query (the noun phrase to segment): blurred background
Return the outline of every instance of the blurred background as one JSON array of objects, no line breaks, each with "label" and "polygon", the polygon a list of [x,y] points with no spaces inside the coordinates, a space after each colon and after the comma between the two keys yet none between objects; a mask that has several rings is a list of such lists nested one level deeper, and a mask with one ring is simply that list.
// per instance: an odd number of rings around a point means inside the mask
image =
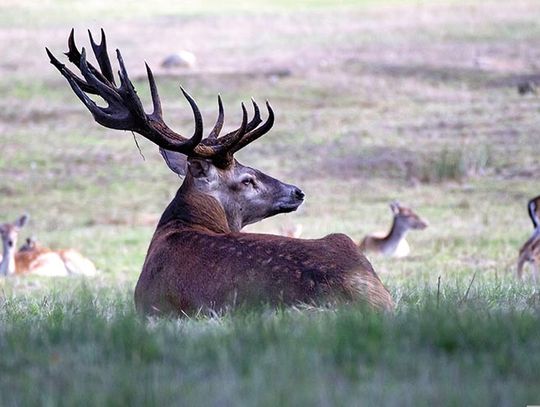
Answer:
[{"label": "blurred background", "polygon": [[[540,3],[533,1],[381,1],[359,0],[329,1],[150,1],[1,1],[0,10],[0,223],[27,212],[32,220],[23,232],[54,248],[75,247],[94,261],[103,274],[93,282],[125,282],[130,290],[136,280],[158,218],[182,182],[163,163],[155,146],[138,136],[141,155],[131,134],[99,127],[49,61],[43,48],[62,58],[72,26],[78,46],[89,47],[87,28],[99,39],[99,28],[106,30],[110,52],[119,47],[141,99],[151,107],[143,62],[154,68],[168,124],[186,136],[193,130],[192,113],[179,91],[180,84],[196,98],[209,131],[217,114],[216,94],[223,95],[227,130],[238,126],[241,119],[240,102],[270,100],[278,118],[272,132],[239,153],[239,160],[304,189],[308,199],[298,212],[274,217],[248,229],[272,233],[301,224],[304,237],[318,237],[331,232],[345,232],[358,241],[367,233],[389,229],[392,216],[387,204],[396,198],[430,221],[430,228],[410,235],[411,257],[401,262],[373,258],[374,264],[393,291],[405,284],[433,284],[440,274],[447,280],[470,275],[474,269],[483,278],[512,275],[518,248],[531,232],[525,202],[539,193],[539,100],[536,93],[540,59]],[[26,287],[28,279],[12,284]]]}]

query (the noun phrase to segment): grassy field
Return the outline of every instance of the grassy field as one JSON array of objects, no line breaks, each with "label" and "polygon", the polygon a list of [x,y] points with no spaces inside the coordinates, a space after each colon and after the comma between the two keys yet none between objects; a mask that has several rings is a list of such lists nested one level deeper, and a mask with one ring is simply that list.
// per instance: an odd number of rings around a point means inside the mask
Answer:
[{"label": "grassy field", "polygon": [[[539,194],[539,155],[540,101],[535,94],[519,95],[518,83],[540,80],[540,4],[533,0],[513,2],[419,1],[240,1],[224,8],[220,2],[156,2],[152,7],[131,1],[9,1],[0,3],[0,223],[28,212],[32,220],[23,232],[54,248],[75,247],[94,261],[102,273],[94,279],[9,278],[0,280],[0,405],[502,405],[540,404],[540,293],[527,275],[523,283],[514,279],[518,249],[532,231],[526,212],[526,200]],[[223,95],[228,129],[239,125],[241,101],[270,99],[278,116],[272,133],[238,154],[241,161],[303,188],[308,199],[298,212],[271,218],[248,229],[276,234],[281,227],[301,223],[305,237],[319,237],[331,232],[345,232],[355,239],[390,226],[389,202],[395,198],[411,206],[431,223],[427,230],[410,234],[411,256],[405,260],[370,259],[397,302],[396,315],[376,315],[357,307],[273,309],[236,309],[224,314],[177,320],[142,320],[134,313],[132,294],[155,224],[181,181],[164,166],[154,146],[139,137],[143,159],[131,136],[99,127],[49,63],[44,51],[45,45],[58,55],[65,50],[70,28],[75,26],[78,44],[88,46],[85,29],[106,28],[110,49],[120,48],[142,99],[149,101],[143,62],[148,61],[156,74],[168,123],[186,134],[192,131],[191,112],[179,92],[180,83],[197,99],[208,125],[216,118],[216,93]],[[198,63],[194,69],[165,70],[159,66],[164,57],[183,48],[195,52]]]}]

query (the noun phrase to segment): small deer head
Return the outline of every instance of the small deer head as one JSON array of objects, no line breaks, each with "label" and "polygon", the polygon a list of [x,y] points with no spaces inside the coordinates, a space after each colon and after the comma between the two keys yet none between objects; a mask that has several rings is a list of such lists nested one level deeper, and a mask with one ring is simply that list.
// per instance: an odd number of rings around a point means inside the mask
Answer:
[{"label": "small deer head", "polygon": [[2,240],[3,248],[3,255],[2,260],[0,263],[0,275],[7,275],[15,272],[15,263],[14,258],[19,231],[27,223],[29,216],[25,214],[20,217],[12,223],[8,223],[0,224],[0,236]]},{"label": "small deer head", "polygon": [[407,229],[413,229],[420,230],[425,229],[429,224],[411,209],[407,207],[403,206],[397,201],[390,202],[390,207],[394,215],[395,222],[403,226]]},{"label": "small deer head", "polygon": [[0,236],[2,240],[5,249],[11,249],[16,247],[18,236],[20,229],[25,226],[29,218],[28,214],[24,214],[12,223],[8,223],[0,224]]}]

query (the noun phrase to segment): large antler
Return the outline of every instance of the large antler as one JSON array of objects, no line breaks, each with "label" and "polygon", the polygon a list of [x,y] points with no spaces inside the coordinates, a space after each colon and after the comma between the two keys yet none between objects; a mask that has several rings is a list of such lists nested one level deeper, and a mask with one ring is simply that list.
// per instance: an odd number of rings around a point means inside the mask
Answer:
[{"label": "large antler", "polygon": [[[175,132],[167,126],[163,119],[161,104],[153,73],[146,63],[146,67],[154,111],[150,114],[146,113],[131,81],[128,76],[120,51],[116,50],[120,69],[118,73],[120,86],[116,85],[107,50],[105,32],[101,30],[101,44],[95,43],[89,30],[89,35],[92,48],[99,66],[99,70],[87,61],[85,47],[79,52],[74,39],[74,30],[72,29],[68,41],[68,50],[66,54],[70,62],[77,66],[84,79],[80,78],[63,64],[46,48],[50,61],[67,80],[74,92],[89,110],[98,123],[108,128],[133,131],[142,135],[164,149],[183,153],[189,156],[212,159],[215,164],[224,167],[230,165],[234,153],[268,132],[273,125],[274,115],[271,106],[266,102],[269,115],[265,123],[259,126],[262,122],[258,105],[252,100],[254,111],[254,118],[248,122],[246,108],[242,102],[242,123],[238,129],[219,138],[224,120],[224,113],[221,99],[218,95],[218,117],[215,125],[207,138],[203,140],[203,122],[201,113],[195,101],[182,87],[180,89],[192,108],[195,122],[195,129],[192,138],[187,138]],[[87,94],[96,94],[108,102],[106,107],[98,106]]]}]

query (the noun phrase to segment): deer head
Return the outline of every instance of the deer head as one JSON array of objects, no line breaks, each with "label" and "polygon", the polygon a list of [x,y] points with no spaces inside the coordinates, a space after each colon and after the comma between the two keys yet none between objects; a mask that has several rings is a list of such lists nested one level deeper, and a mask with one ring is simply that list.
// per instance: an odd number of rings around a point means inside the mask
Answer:
[{"label": "deer head", "polygon": [[[181,91],[192,108],[195,124],[194,134],[189,139],[173,131],[164,122],[161,104],[153,74],[148,65],[146,67],[153,105],[153,113],[146,113],[129,77],[119,50],[116,51],[120,69],[119,73],[120,85],[116,85],[106,47],[106,38],[102,29],[100,45],[95,43],[89,31],[90,42],[99,66],[99,70],[87,61],[85,49],[79,51],[75,44],[73,29],[68,40],[67,58],[77,66],[84,78],[78,77],[61,63],[47,50],[50,61],[67,80],[75,93],[88,109],[99,124],[109,128],[136,132],[158,145],[164,159],[171,170],[185,178],[181,189],[184,195],[201,195],[216,202],[224,212],[229,230],[238,231],[244,226],[276,214],[293,211],[303,202],[304,194],[298,187],[284,183],[257,170],[240,164],[234,157],[234,153],[266,134],[274,124],[274,112],[267,101],[268,118],[262,123],[258,106],[253,100],[254,117],[248,121],[248,112],[242,103],[242,122],[239,128],[227,134],[220,136],[224,121],[224,111],[222,101],[218,95],[218,115],[215,126],[203,140],[203,121],[199,108],[191,96],[181,87]],[[107,103],[106,107],[98,106],[87,94],[99,95]]]},{"label": "deer head", "polygon": [[0,264],[0,275],[7,275],[15,272],[15,265],[14,258],[18,236],[20,229],[25,226],[29,218],[30,217],[26,214],[20,217],[12,223],[8,223],[0,224],[0,236],[2,240],[3,248],[3,254],[2,261]]},{"label": "deer head", "polygon": [[420,230],[425,229],[429,224],[411,209],[407,207],[403,206],[397,201],[390,202],[390,207],[394,215],[394,220],[395,224],[400,226],[406,229],[411,229]]},{"label": "deer head", "polygon": [[161,153],[170,169],[179,175],[185,177],[184,185],[192,191],[215,199],[224,210],[230,231],[238,231],[243,227],[279,213],[283,213],[296,210],[303,200],[304,194],[300,189],[271,177],[256,169],[242,165],[235,159],[224,169],[214,164],[211,160],[187,157],[183,154],[160,149]]}]

